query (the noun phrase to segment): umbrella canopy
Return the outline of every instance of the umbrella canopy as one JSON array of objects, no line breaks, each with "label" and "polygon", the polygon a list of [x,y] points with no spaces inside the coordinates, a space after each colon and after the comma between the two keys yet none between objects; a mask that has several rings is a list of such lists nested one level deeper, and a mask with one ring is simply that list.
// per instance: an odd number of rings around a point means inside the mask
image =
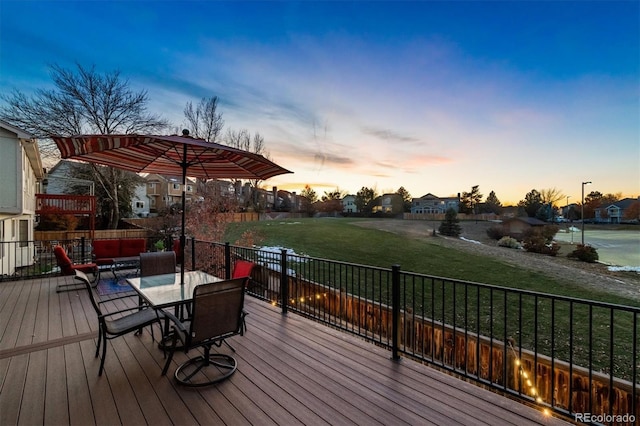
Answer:
[{"label": "umbrella canopy", "polygon": [[68,137],[56,136],[52,137],[59,149],[63,159],[75,159],[136,172],[169,175],[182,175],[185,171],[188,176],[206,179],[220,178],[253,179],[263,180],[278,175],[291,172],[281,167],[260,155],[246,151],[186,136],[124,135],[79,135]]},{"label": "umbrella canopy", "polygon": [[185,213],[185,200],[186,176],[208,179],[224,178],[243,179],[265,179],[290,172],[258,154],[190,137],[186,134],[182,136],[138,135],[78,135],[69,137],[51,136],[60,151],[62,159],[74,159],[103,165],[139,173],[151,173],[165,175],[181,175],[183,187],[182,196],[182,228],[180,240],[181,261],[181,283],[184,279]]}]

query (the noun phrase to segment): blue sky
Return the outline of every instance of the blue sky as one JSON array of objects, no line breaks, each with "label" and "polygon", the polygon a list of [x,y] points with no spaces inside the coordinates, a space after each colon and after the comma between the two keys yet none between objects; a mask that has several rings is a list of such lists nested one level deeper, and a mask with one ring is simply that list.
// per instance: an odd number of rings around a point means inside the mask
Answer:
[{"label": "blue sky", "polygon": [[218,95],[226,128],[261,133],[272,159],[295,173],[265,181],[265,185],[300,192],[307,183],[320,195],[336,188],[353,194],[364,186],[391,193],[403,186],[415,197],[430,193],[443,197],[470,190],[475,184],[486,197],[493,190],[503,203],[518,203],[530,190],[555,188],[579,202],[582,181],[594,181],[587,189],[633,197],[640,195],[640,2],[550,1],[293,2],[153,1],[1,1],[0,6],[0,92],[17,88],[26,93],[50,86],[49,64],[72,68],[76,62],[104,72],[119,70],[134,88],[148,90],[151,108],[182,129],[185,102]]}]

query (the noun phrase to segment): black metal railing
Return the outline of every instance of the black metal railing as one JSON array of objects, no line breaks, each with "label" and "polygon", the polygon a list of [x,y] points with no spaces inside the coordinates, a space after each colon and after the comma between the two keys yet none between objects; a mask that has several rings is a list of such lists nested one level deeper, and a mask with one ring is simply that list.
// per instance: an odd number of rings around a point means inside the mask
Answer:
[{"label": "black metal railing", "polygon": [[[539,407],[572,417],[581,413],[638,416],[640,405],[638,366],[638,324],[639,308],[592,301],[402,271],[400,265],[382,268],[297,255],[282,249],[273,251],[188,239],[185,251],[185,268],[204,270],[218,276],[230,277],[236,259],[245,259],[255,263],[248,290],[251,295],[280,306],[283,312],[293,312],[372,342],[390,350],[393,360],[403,356],[431,364],[465,378],[499,390]],[[44,270],[53,243],[34,243],[27,249],[41,267],[32,271]],[[76,240],[63,243],[75,260],[86,258],[91,242]],[[3,244],[4,253],[16,256],[22,247]],[[27,277],[26,272],[13,277]]]}]

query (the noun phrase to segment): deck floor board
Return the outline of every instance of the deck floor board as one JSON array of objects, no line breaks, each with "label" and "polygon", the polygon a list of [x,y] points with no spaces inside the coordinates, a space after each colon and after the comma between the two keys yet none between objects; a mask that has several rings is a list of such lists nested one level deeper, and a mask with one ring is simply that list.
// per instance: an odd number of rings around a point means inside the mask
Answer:
[{"label": "deck floor board", "polygon": [[[55,293],[57,278],[0,283],[0,293],[4,298],[0,305],[0,374],[0,424],[81,424],[85,425],[142,424],[315,425],[511,424],[519,426],[565,424],[561,419],[545,416],[540,411],[408,359],[393,361],[389,352],[361,339],[293,314],[282,315],[278,307],[247,297],[247,334],[228,340],[237,352],[224,345],[216,350],[233,355],[238,361],[238,370],[230,379],[213,386],[195,389],[182,387],[172,378],[175,367],[198,351],[177,352],[167,375],[160,375],[165,359],[148,327],[139,335],[132,334],[108,341],[105,370],[101,378],[97,375],[100,361],[95,355],[97,320],[84,289]],[[102,304],[105,310],[135,306],[138,298],[132,297]],[[157,340],[161,330],[157,325],[153,334]],[[65,283],[69,277],[59,277]]]}]

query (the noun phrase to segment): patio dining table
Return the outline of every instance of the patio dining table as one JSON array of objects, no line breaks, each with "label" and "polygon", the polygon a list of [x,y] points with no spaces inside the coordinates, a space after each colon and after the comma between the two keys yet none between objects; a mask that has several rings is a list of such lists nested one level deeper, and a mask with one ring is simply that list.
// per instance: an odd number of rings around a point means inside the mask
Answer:
[{"label": "patio dining table", "polygon": [[181,280],[180,273],[165,274],[141,277],[133,277],[125,279],[129,284],[139,295],[144,300],[152,307],[158,309],[173,307],[177,308],[191,302],[194,288],[198,285],[222,281],[222,279],[214,276],[202,271],[190,271],[184,273],[184,283],[181,285]]}]

